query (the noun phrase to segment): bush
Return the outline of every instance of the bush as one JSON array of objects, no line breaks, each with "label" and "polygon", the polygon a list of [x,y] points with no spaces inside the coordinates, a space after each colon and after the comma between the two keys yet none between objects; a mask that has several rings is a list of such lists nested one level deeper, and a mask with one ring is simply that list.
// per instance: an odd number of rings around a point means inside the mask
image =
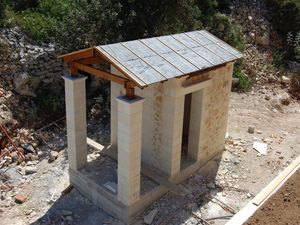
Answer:
[{"label": "bush", "polygon": [[9,5],[16,11],[21,11],[37,7],[38,5],[39,0],[7,0]]},{"label": "bush", "polygon": [[29,36],[37,40],[38,41],[49,41],[50,37],[54,35],[57,22],[55,18],[48,17],[43,14],[36,12],[27,12],[26,10],[26,12],[17,17],[17,21]]},{"label": "bush", "polygon": [[211,21],[210,23],[206,25],[206,29],[226,42],[241,51],[243,51],[245,47],[245,39],[242,32],[241,27],[234,21],[225,15],[220,13],[218,13],[213,16]]},{"label": "bush", "polygon": [[6,5],[4,1],[0,1],[0,26],[2,23],[2,21],[5,17],[5,11]]},{"label": "bush", "polygon": [[266,0],[267,6],[271,8],[274,14],[273,17],[273,24],[282,35],[286,35],[290,32],[295,33],[299,31],[300,29],[300,1],[298,0]]},{"label": "bush", "polygon": [[291,33],[289,33],[287,39],[288,51],[291,55],[290,54],[290,58],[295,60],[299,62],[300,62],[300,30],[298,33],[294,35]]},{"label": "bush", "polygon": [[238,84],[237,85],[237,89],[240,91],[248,91],[250,90],[252,85],[251,82],[250,78],[242,71],[242,67],[241,62],[239,62],[235,64],[233,75],[234,78],[238,78],[239,80]]}]

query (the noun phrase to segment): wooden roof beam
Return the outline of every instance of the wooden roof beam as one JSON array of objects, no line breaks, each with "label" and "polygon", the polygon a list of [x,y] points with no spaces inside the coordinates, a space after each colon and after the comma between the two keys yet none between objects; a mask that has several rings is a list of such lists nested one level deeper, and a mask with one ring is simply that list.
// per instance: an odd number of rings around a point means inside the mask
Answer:
[{"label": "wooden roof beam", "polygon": [[78,70],[80,70],[96,76],[103,79],[112,81],[120,84],[125,86],[125,85],[129,80],[125,78],[112,74],[111,73],[99,70],[90,66],[85,65],[81,63],[75,62],[71,62],[70,64],[71,68],[73,67],[77,69]]},{"label": "wooden roof beam", "polygon": [[96,64],[102,63],[103,62],[107,62],[101,58],[97,56],[95,57],[84,58],[82,59],[76,60],[76,62],[87,65]]},{"label": "wooden roof beam", "polygon": [[94,48],[92,47],[93,48],[89,48],[81,50],[66,54],[59,56],[59,58],[61,58],[67,63],[81,59],[87,58],[94,57],[95,53],[94,55]]}]

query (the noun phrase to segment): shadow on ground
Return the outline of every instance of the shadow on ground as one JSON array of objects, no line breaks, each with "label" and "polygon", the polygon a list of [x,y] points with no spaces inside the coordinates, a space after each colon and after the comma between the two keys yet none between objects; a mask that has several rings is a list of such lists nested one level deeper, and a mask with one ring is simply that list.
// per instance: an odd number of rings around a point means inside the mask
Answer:
[{"label": "shadow on ground", "polygon": [[[195,174],[181,184],[180,185],[188,192],[183,197],[169,192],[153,203],[143,212],[137,218],[135,225],[143,224],[143,218],[152,210],[157,210],[157,214],[152,224],[158,225],[167,224],[183,224],[187,221],[192,222],[188,224],[201,224],[201,214],[197,213],[201,207],[205,205],[211,200],[212,190],[219,192],[219,187],[215,186],[214,182],[218,169],[221,157],[219,154],[217,157],[211,160],[201,169]],[[57,199],[44,215],[30,225],[49,224],[53,224],[92,225],[109,224],[120,225],[123,223],[113,218],[93,204],[93,203],[83,196],[74,188],[70,193]]]}]

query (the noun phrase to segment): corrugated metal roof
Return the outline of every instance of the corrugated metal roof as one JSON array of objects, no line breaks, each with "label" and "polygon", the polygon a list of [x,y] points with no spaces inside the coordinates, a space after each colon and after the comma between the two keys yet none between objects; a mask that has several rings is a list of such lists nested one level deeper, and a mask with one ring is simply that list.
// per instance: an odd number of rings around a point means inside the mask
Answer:
[{"label": "corrugated metal roof", "polygon": [[151,84],[198,71],[236,60],[243,57],[241,53],[223,41],[206,31],[202,30],[164,36],[137,40],[99,46],[95,48],[112,63],[118,67],[124,73],[136,82],[143,87]]}]

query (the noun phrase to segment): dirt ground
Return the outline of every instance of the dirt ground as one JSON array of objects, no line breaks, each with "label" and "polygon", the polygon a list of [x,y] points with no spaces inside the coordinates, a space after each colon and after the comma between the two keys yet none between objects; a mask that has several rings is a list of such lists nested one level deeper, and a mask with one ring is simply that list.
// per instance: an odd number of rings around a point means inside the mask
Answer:
[{"label": "dirt ground", "polygon": [[[216,159],[210,161],[206,166],[180,185],[189,193],[182,197],[169,192],[151,205],[137,219],[135,225],[144,224],[144,217],[150,213],[156,212],[152,224],[201,224],[201,218],[210,224],[225,224],[237,211],[243,207],[257,194],[276,176],[300,154],[300,104],[292,101],[288,106],[281,105],[276,99],[282,89],[271,91],[258,91],[246,94],[232,93],[228,126],[228,135],[225,152]],[[54,162],[49,163],[47,157],[41,157],[39,161],[33,162],[38,169],[36,173],[28,175],[24,175],[24,167],[20,165],[7,168],[5,172],[9,175],[9,180],[4,183],[0,183],[1,192],[0,209],[0,225],[54,224],[64,225],[71,224],[90,225],[109,224],[118,225],[123,223],[107,214],[95,206],[75,189],[65,196],[61,196],[61,192],[68,186],[68,167],[65,147]],[[60,128],[52,127],[42,132],[50,134],[47,140],[49,146],[42,146],[41,151],[49,152],[49,147],[59,142],[61,146],[66,146],[65,123],[60,123]],[[89,121],[88,133],[91,138],[106,145],[109,140],[109,126],[104,126],[97,121]],[[268,144],[267,155],[261,155],[251,147],[254,141],[260,141]],[[21,194],[27,197],[26,203],[18,204],[13,201],[16,194]],[[88,160],[101,156],[99,152],[90,150]],[[249,124],[256,126],[256,131],[253,135],[247,132]],[[266,100],[266,95],[270,95],[270,100]]]},{"label": "dirt ground", "polygon": [[262,225],[277,224],[290,224],[295,225],[300,224],[300,169],[297,172],[293,174],[280,190],[275,193],[269,200],[265,202],[261,208],[253,215],[245,225],[251,225],[258,224]]}]

